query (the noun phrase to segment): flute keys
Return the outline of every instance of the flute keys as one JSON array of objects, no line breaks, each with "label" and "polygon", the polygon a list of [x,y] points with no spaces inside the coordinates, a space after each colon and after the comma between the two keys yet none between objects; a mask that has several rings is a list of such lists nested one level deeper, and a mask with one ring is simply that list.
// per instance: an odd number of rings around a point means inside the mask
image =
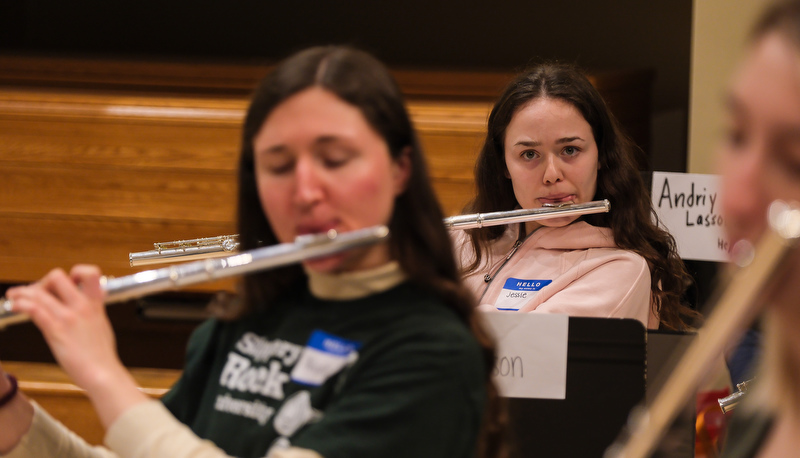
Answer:
[{"label": "flute keys", "polygon": [[566,201],[568,202],[550,203],[550,202],[542,204],[542,207],[557,208],[565,207],[566,206],[572,205],[575,203],[572,201]]}]

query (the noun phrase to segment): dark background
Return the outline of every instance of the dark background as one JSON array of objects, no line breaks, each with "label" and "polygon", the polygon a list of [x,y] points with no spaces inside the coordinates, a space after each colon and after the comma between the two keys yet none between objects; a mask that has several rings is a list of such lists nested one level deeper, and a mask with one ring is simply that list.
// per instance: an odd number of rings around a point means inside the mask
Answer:
[{"label": "dark background", "polygon": [[[175,0],[122,2],[91,0],[1,0],[0,5],[0,53],[8,54],[226,62],[273,62],[303,47],[321,44],[351,44],[369,51],[394,68],[422,69],[515,71],[540,58],[573,62],[590,71],[650,68],[655,70],[653,98],[653,149],[657,152],[653,165],[654,169],[684,171],[686,127],[688,109],[692,0],[621,0],[607,1],[587,0],[541,1],[537,0],[459,1],[407,0],[403,2],[366,0],[281,2],[270,0],[187,1]],[[669,157],[658,157],[664,149]]]}]

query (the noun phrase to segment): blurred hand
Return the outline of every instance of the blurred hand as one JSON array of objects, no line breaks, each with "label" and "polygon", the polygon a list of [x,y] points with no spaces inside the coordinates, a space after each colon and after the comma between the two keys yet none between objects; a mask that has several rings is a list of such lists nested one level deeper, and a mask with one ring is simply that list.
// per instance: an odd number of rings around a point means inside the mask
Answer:
[{"label": "blurred hand", "polygon": [[104,292],[100,284],[101,272],[96,266],[76,265],[68,275],[61,269],[54,269],[39,281],[30,285],[10,288],[5,295],[13,301],[14,311],[27,314],[41,331],[57,361],[77,384],[87,390],[109,381],[110,375],[123,368],[116,351],[115,337],[104,307]]}]

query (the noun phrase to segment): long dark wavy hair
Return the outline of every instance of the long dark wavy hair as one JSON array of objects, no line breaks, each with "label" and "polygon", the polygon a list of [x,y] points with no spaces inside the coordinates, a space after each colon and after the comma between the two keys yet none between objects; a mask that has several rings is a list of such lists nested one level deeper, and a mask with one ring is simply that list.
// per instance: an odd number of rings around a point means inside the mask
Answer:
[{"label": "long dark wavy hair", "polygon": [[[272,111],[291,96],[311,87],[321,87],[358,109],[370,125],[386,142],[393,159],[407,153],[411,164],[411,171],[406,190],[395,199],[393,215],[388,225],[391,231],[390,252],[413,283],[433,292],[466,323],[483,349],[488,402],[477,456],[498,456],[502,451],[502,410],[499,396],[490,376],[494,363],[495,345],[480,323],[473,296],[462,284],[448,233],[442,222],[444,216],[431,184],[421,147],[408,115],[401,92],[385,66],[367,53],[346,47],[316,47],[297,53],[280,64],[260,83],[253,96],[244,122],[239,172],[238,229],[242,249],[246,250],[278,242],[259,200],[254,169],[253,140]],[[239,315],[265,307],[288,287],[305,278],[302,267],[294,266],[263,273],[250,274],[243,277]]]},{"label": "long dark wavy hair", "polygon": [[[516,113],[534,99],[543,98],[559,99],[572,105],[579,111],[591,127],[597,145],[599,166],[596,191],[594,200],[608,199],[613,205],[612,212],[585,216],[584,220],[595,226],[611,228],[615,242],[620,248],[635,252],[646,259],[651,273],[651,301],[660,317],[660,326],[669,329],[684,329],[699,315],[682,302],[683,294],[691,283],[691,278],[677,253],[674,238],[651,221],[655,214],[635,162],[636,145],[623,132],[600,94],[583,73],[572,65],[545,62],[521,74],[508,85],[495,104],[489,116],[487,136],[475,166],[476,198],[465,208],[467,212],[487,212],[509,210],[519,207],[510,180],[506,174],[504,143],[507,127]],[[481,263],[482,254],[506,229],[502,226],[470,230],[468,234],[476,256],[474,262],[466,267],[467,272],[475,271]]]}]

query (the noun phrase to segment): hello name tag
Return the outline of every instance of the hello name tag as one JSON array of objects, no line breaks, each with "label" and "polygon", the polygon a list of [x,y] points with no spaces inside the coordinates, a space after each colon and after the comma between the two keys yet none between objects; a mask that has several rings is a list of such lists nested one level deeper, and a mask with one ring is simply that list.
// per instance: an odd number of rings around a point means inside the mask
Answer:
[{"label": "hello name tag", "polygon": [[308,342],[302,351],[298,361],[291,373],[291,380],[297,383],[313,386],[319,386],[347,365],[355,362],[358,358],[358,350],[361,346],[360,342],[345,339],[316,329],[310,337]]},{"label": "hello name tag", "polygon": [[495,306],[498,310],[505,311],[518,311],[522,306],[533,298],[541,289],[550,284],[553,280],[522,279],[510,277],[505,282],[502,289]]}]

